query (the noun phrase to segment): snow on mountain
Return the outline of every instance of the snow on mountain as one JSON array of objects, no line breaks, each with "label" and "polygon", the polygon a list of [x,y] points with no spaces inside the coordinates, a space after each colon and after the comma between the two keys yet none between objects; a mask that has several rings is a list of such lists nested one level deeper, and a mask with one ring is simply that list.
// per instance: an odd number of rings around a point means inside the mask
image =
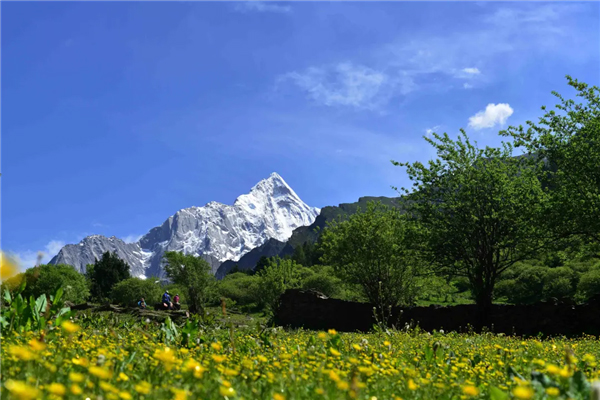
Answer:
[{"label": "snow on mountain", "polygon": [[307,206],[277,173],[272,173],[268,178],[261,181],[251,189],[249,193],[239,196],[232,206],[215,202],[211,202],[202,207],[192,207],[180,210],[168,219],[160,226],[153,228],[136,243],[127,243],[115,237],[107,238],[100,235],[93,235],[85,238],[78,245],[67,245],[51,260],[52,264],[70,264],[84,273],[86,264],[91,264],[106,251],[113,251],[130,265],[133,276],[163,276],[161,262],[164,251],[177,251],[201,256],[210,263],[214,273],[222,262],[229,260],[237,261],[245,254],[264,243],[271,238],[281,241],[286,241],[296,227],[311,225],[321,210]]}]

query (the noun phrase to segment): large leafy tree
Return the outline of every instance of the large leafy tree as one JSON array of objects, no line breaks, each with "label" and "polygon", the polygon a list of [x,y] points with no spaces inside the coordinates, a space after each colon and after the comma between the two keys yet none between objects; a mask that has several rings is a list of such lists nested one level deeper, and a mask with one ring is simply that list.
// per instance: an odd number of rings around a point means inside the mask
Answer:
[{"label": "large leafy tree", "polygon": [[98,300],[104,300],[108,298],[114,285],[123,280],[131,278],[129,265],[115,254],[107,251],[102,256],[100,260],[96,260],[93,267],[88,266],[86,270],[86,276],[90,285],[90,290],[92,297]]},{"label": "large leafy tree", "polygon": [[595,86],[591,87],[567,76],[568,84],[576,90],[576,96],[584,100],[578,103],[572,99],[566,100],[560,94],[552,92],[560,101],[555,110],[546,111],[546,107],[541,107],[546,112],[537,123],[527,121],[528,127],[510,127],[500,134],[514,137],[516,146],[524,146],[531,154],[536,154],[547,162],[549,168],[546,178],[551,191],[552,207],[548,208],[548,212],[544,219],[547,229],[564,236],[577,235],[600,242],[600,89]]},{"label": "large leafy tree", "polygon": [[462,129],[457,141],[450,139],[448,135],[433,134],[432,138],[424,138],[435,148],[438,157],[427,164],[419,163],[392,163],[406,168],[415,190],[402,189],[409,199],[406,205],[409,214],[420,222],[424,235],[424,240],[420,242],[422,255],[437,271],[450,276],[462,276],[468,279],[477,304],[481,306],[484,317],[492,304],[494,287],[501,275],[517,262],[526,259],[552,243],[554,238],[540,227],[540,220],[547,205],[547,195],[539,179],[541,164],[532,157],[513,157],[511,144],[504,144],[499,148],[487,147],[481,150],[470,140]]},{"label": "large leafy tree", "polygon": [[164,259],[165,263],[164,267],[167,277],[175,283],[184,287],[187,289],[187,301],[190,312],[199,313],[203,312],[203,306],[213,292],[215,279],[211,272],[211,267],[203,258],[192,255],[188,255],[178,252],[171,251],[164,254]]},{"label": "large leafy tree", "polygon": [[367,299],[378,308],[383,318],[389,311],[390,306],[411,303],[414,297],[414,279],[420,262],[408,242],[415,240],[416,228],[397,208],[389,208],[379,203],[369,202],[365,211],[359,210],[345,220],[340,219],[332,221],[324,231],[320,239],[320,248],[323,253],[322,260],[328,265],[332,266],[340,278],[349,283],[359,285]]}]

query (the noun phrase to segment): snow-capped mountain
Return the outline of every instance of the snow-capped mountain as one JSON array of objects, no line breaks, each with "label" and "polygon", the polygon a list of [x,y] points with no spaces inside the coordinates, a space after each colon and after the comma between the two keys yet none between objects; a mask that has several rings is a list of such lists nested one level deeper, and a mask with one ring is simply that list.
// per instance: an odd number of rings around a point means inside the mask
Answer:
[{"label": "snow-capped mountain", "polygon": [[165,251],[177,251],[201,256],[211,264],[214,273],[222,262],[229,260],[236,261],[245,254],[272,238],[281,241],[286,241],[296,227],[311,225],[321,210],[307,206],[276,172],[253,187],[248,194],[240,195],[232,205],[211,202],[202,207],[192,207],[180,210],[168,219],[160,226],[153,228],[136,243],[127,243],[115,237],[108,238],[100,235],[93,235],[85,238],[78,244],[64,246],[49,263],[56,264],[70,264],[84,273],[86,264],[91,264],[106,251],[114,252],[131,266],[132,276],[162,276],[161,260]]}]

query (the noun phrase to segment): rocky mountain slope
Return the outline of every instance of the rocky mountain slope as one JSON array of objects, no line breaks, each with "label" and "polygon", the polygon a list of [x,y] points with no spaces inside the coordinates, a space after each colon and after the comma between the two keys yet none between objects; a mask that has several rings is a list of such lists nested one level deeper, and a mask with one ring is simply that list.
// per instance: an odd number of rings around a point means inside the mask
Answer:
[{"label": "rocky mountain slope", "polygon": [[210,201],[206,206],[182,209],[166,220],[163,224],[152,229],[136,243],[127,243],[115,237],[108,238],[100,235],[93,235],[85,238],[78,244],[64,246],[49,263],[56,264],[70,264],[84,273],[86,265],[92,263],[106,251],[114,252],[131,266],[132,276],[163,276],[161,265],[162,255],[167,251],[180,251],[201,256],[210,263],[214,274],[223,262],[229,260],[236,261],[252,250],[264,244],[270,239],[286,242],[296,228],[313,224],[321,209],[307,206],[278,174],[274,173],[253,187],[248,194],[240,195],[232,206]]}]

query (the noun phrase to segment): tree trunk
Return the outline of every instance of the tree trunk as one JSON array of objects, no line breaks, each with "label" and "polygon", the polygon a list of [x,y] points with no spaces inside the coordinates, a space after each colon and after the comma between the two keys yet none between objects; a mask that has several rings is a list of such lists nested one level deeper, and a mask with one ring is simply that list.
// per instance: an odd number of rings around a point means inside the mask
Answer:
[{"label": "tree trunk", "polygon": [[479,331],[481,331],[483,327],[491,328],[491,317],[493,294],[493,286],[485,286],[478,292],[476,297],[477,311],[477,320],[475,328]]}]

